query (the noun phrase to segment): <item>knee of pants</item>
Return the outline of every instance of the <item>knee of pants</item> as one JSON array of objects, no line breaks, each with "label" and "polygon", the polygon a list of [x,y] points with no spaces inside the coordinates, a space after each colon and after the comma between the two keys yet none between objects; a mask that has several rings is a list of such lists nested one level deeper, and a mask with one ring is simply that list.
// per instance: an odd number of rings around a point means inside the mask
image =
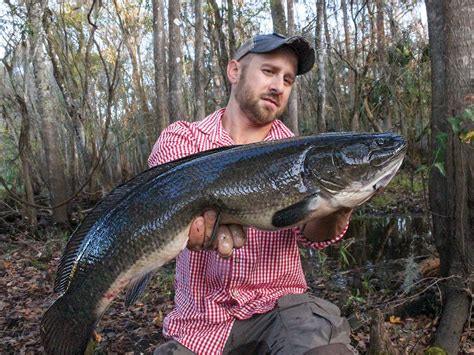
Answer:
[{"label": "knee of pants", "polygon": [[194,353],[176,341],[175,340],[171,340],[161,345],[157,348],[155,350],[153,354],[156,355],[190,355],[194,354]]}]

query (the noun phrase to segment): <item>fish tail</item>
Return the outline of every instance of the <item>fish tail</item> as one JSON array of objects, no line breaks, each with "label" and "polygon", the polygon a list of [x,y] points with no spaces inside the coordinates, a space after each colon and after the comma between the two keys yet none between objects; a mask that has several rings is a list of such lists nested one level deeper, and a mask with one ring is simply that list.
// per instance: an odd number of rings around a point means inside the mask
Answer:
[{"label": "fish tail", "polygon": [[40,332],[44,348],[46,354],[83,354],[85,351],[94,329],[96,320],[90,316],[90,312],[75,309],[64,297],[59,297],[51,306],[43,316],[40,327]]}]

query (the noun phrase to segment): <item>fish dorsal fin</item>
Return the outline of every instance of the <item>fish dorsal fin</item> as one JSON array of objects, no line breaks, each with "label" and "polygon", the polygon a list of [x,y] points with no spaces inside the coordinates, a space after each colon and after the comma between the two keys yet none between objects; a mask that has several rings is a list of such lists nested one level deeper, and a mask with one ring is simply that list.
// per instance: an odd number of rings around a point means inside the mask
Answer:
[{"label": "fish dorsal fin", "polygon": [[130,282],[125,298],[125,305],[127,308],[133,305],[143,293],[145,289],[150,281],[152,277],[152,271],[142,276],[135,279]]},{"label": "fish dorsal fin", "polygon": [[227,146],[209,150],[195,154],[151,168],[145,171],[126,182],[116,187],[91,210],[76,229],[67,243],[60,261],[57,272],[54,285],[54,291],[58,293],[62,293],[66,291],[68,287],[76,269],[77,262],[82,252],[87,246],[91,237],[88,237],[90,230],[101,217],[126,196],[135,188],[181,164],[209,155],[234,148],[237,146]]}]

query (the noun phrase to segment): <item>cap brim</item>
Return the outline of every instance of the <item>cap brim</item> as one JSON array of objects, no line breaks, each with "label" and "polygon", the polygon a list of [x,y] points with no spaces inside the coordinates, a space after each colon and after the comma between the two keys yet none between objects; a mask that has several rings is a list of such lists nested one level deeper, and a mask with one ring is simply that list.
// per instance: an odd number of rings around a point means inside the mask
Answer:
[{"label": "cap brim", "polygon": [[301,75],[311,70],[314,64],[315,60],[315,53],[309,42],[301,36],[294,36],[287,39],[286,44],[287,45],[294,50],[297,56],[298,60],[298,70],[297,74]]},{"label": "cap brim", "polygon": [[248,50],[251,53],[267,53],[282,47],[283,46],[287,46],[292,49],[295,53],[297,57],[298,62],[297,75],[301,75],[311,70],[314,64],[315,60],[315,55],[314,51],[307,40],[300,36],[295,36],[288,38],[282,38],[279,40],[274,40],[264,45],[260,45],[256,48]]}]

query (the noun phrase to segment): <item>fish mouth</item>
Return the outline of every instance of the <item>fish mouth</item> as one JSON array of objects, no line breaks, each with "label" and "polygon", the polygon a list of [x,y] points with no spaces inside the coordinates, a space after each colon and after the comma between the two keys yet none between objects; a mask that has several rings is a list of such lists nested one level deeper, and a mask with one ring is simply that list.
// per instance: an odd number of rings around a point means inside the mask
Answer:
[{"label": "fish mouth", "polygon": [[403,159],[404,155],[397,155],[396,159],[392,159],[388,164],[392,165],[388,168],[388,172],[375,181],[371,184],[374,191],[379,191],[388,185],[388,184],[393,178],[396,174],[403,162]]},{"label": "fish mouth", "polygon": [[406,140],[400,136],[395,143],[397,147],[388,149],[381,148],[380,150],[375,150],[369,153],[368,161],[370,162],[370,166],[376,168],[382,168],[395,162],[402,161],[406,153],[408,146]]},{"label": "fish mouth", "polygon": [[362,184],[353,184],[347,189],[341,190],[339,199],[342,206],[359,206],[372,198],[376,194],[383,191],[383,190],[390,182],[396,174],[403,161],[403,155],[396,160],[392,160],[389,167],[384,167],[387,171],[382,175],[367,181]]}]

